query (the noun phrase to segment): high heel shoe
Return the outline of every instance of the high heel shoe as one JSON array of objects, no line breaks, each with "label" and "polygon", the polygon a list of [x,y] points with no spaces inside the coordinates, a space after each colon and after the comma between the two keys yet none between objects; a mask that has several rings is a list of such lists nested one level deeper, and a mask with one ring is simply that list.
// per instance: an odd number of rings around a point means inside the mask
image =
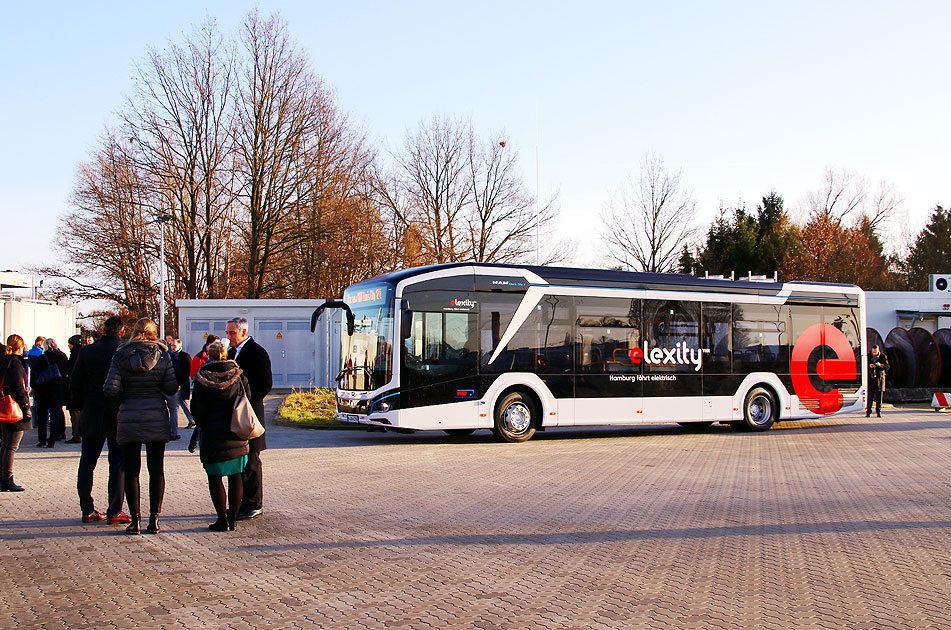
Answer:
[{"label": "high heel shoe", "polygon": [[160,532],[159,521],[159,513],[151,513],[149,521],[146,531],[149,534],[157,534]]},{"label": "high heel shoe", "polygon": [[140,535],[140,519],[138,515],[130,515],[131,522],[125,530],[125,533],[129,535]]}]

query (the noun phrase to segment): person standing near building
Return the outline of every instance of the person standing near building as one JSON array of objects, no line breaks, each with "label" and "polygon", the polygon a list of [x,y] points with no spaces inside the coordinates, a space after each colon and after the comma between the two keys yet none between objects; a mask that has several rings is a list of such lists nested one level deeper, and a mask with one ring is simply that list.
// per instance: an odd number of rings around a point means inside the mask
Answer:
[{"label": "person standing near building", "polygon": [[182,349],[182,344],[181,340],[176,338],[172,340],[171,354],[173,358],[173,362],[179,386],[178,399],[178,405],[184,414],[187,420],[187,424],[186,428],[195,428],[195,423],[193,417],[188,405],[191,390],[190,373],[191,356]]},{"label": "person standing near building", "polygon": [[[201,368],[194,378],[193,411],[198,427],[195,433],[200,435],[200,457],[208,477],[208,485],[217,520],[208,526],[210,530],[219,532],[234,530],[243,495],[242,473],[247,464],[249,450],[248,441],[240,438],[230,428],[237,396],[248,388],[247,380],[234,360],[226,360],[227,350],[223,344],[216,342],[207,347],[209,359]],[[227,496],[223,482],[226,477],[228,481]]]},{"label": "person standing near building", "polygon": [[[69,388],[74,405],[79,409],[79,429],[82,436],[80,458],[77,479],[77,486],[83,522],[88,523],[104,520],[110,525],[131,523],[131,518],[122,512],[124,496],[124,468],[122,451],[116,439],[117,405],[105,397],[103,387],[113,356],[120,345],[124,328],[123,321],[118,317],[109,317],[103,324],[103,336],[96,342],[81,349],[69,379]],[[92,494],[95,467],[105,444],[108,444],[108,506],[105,516],[96,510]]]},{"label": "person standing near building", "polygon": [[881,417],[881,408],[885,389],[886,373],[889,368],[887,356],[881,350],[878,344],[874,344],[868,357],[868,380],[869,390],[866,417],[870,417],[874,402],[876,409],[877,417]]},{"label": "person standing near building", "polygon": [[[46,340],[44,336],[37,336],[33,345],[24,355],[28,372],[28,382],[32,383],[31,375],[35,368],[36,362],[42,357],[43,353],[42,343]],[[41,424],[48,429],[49,419],[48,411],[41,419],[35,396],[32,401],[32,410],[33,426],[38,428]],[[46,447],[46,439],[36,445],[38,447]],[[30,394],[33,395],[32,388]]]},{"label": "person standing near building", "polygon": [[126,496],[131,522],[125,532],[134,535],[140,534],[139,474],[141,467],[141,451],[144,443],[149,474],[150,519],[146,531],[151,534],[160,533],[159,522],[165,491],[164,458],[166,444],[171,438],[166,397],[176,392],[178,387],[171,358],[164,344],[158,340],[158,326],[146,317],[135,322],[130,341],[119,347],[112,359],[103,389],[106,396],[119,403],[117,419],[117,440],[123,451]]},{"label": "person standing near building", "polygon": [[80,351],[83,346],[82,341],[82,336],[77,334],[70,337],[67,342],[69,351],[67,367],[67,372],[64,376],[66,385],[65,390],[65,404],[68,416],[70,428],[70,438],[65,440],[65,443],[75,444],[81,442],[79,423],[79,410],[72,398],[71,391],[69,387],[70,376],[75,367],[78,357]]},{"label": "person standing near building", "polygon": [[217,335],[209,334],[206,338],[201,351],[192,358],[189,370],[189,375],[192,379],[200,368],[208,359],[207,349],[211,344],[220,339]]},{"label": "person standing near building", "polygon": [[[266,350],[249,336],[247,319],[239,316],[228,321],[225,331],[231,347],[228,353],[228,358],[235,361],[247,378],[250,386],[250,403],[261,424],[265,425],[264,408],[264,399],[272,388],[272,376],[270,359]],[[244,520],[259,517],[263,512],[263,471],[260,453],[266,449],[266,434],[249,441],[249,459],[243,473],[244,491],[242,506],[237,516],[237,520]]]},{"label": "person standing near building", "polygon": [[18,422],[10,423],[0,423],[0,492],[23,492],[25,488],[16,484],[13,475],[14,456],[18,449],[24,431],[30,427],[31,421],[30,407],[27,386],[27,372],[23,357],[25,342],[19,335],[13,334],[7,338],[3,356],[0,356],[0,393],[9,394],[20,408],[24,418]]},{"label": "person standing near building", "polygon": [[56,440],[65,438],[65,417],[63,408],[67,383],[63,375],[68,373],[68,359],[58,346],[53,338],[46,338],[43,342],[44,353],[33,361],[30,372],[30,384],[33,391],[37,414],[38,447],[53,448]]}]

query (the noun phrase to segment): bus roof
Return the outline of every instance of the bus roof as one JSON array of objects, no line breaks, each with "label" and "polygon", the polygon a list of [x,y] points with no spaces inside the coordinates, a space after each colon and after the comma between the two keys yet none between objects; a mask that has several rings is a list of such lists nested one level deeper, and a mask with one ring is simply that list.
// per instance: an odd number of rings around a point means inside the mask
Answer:
[{"label": "bus roof", "polygon": [[[396,283],[436,271],[457,268],[475,268],[507,270],[524,270],[534,274],[551,284],[574,284],[589,283],[670,285],[704,287],[727,289],[753,289],[778,290],[785,283],[768,280],[737,280],[697,277],[688,274],[636,272],[604,269],[466,262],[456,262],[424,266],[400,270],[381,275],[367,281]],[[796,281],[788,283],[804,286],[815,285],[853,289],[858,287],[849,284]]]}]

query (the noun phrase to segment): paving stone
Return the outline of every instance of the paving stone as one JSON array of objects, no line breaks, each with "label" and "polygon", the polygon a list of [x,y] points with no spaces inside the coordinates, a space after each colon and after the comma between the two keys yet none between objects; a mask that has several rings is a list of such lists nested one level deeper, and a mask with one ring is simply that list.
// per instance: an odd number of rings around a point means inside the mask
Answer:
[{"label": "paving stone", "polygon": [[[520,445],[496,443],[486,431],[461,440],[438,433],[407,434],[301,430],[268,424],[264,515],[224,534],[207,531],[213,512],[199,458],[186,452],[187,440],[171,443],[166,457],[166,496],[161,535],[124,536],[121,527],[80,523],[75,485],[79,446],[60,444],[53,451],[24,446],[16,456],[16,477],[28,492],[0,494],[0,628],[399,628],[574,629],[659,628],[951,628],[951,466],[951,417],[927,411],[896,409],[874,423],[860,414],[782,424],[763,434],[742,434],[717,425],[702,433],[684,433],[676,426],[549,430]],[[100,459],[95,498],[104,507],[106,459]]]}]

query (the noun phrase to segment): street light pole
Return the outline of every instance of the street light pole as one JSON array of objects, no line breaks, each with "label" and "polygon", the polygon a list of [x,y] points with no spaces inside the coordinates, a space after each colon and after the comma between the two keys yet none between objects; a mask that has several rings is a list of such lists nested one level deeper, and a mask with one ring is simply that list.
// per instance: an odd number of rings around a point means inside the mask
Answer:
[{"label": "street light pole", "polygon": [[165,294],[166,270],[164,240],[164,221],[160,220],[159,224],[160,228],[160,308],[159,340],[165,340]]},{"label": "street light pole", "polygon": [[159,338],[164,341],[165,335],[165,297],[166,269],[164,239],[164,224],[172,218],[170,214],[158,214],[153,223],[159,223],[160,231],[160,292],[159,315]]}]

